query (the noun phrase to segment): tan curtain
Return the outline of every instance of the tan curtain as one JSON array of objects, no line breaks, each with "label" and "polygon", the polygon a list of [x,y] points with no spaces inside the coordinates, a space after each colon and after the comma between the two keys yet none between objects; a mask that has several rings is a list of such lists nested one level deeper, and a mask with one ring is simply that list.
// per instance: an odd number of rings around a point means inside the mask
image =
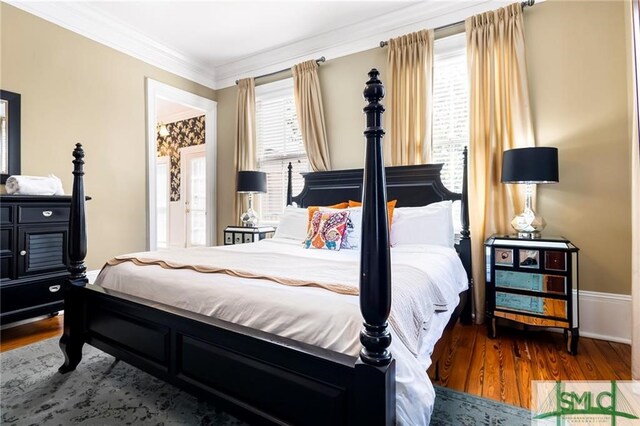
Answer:
[{"label": "tan curtain", "polygon": [[[236,127],[235,142],[235,167],[236,175],[233,181],[237,180],[237,171],[255,170],[256,166],[256,130],[255,83],[253,78],[245,78],[238,81],[237,96]],[[241,224],[240,216],[248,207],[248,197],[243,194],[236,194],[234,208],[234,218],[237,224]]]},{"label": "tan curtain", "polygon": [[295,65],[292,69],[294,84],[294,91],[297,115],[305,148],[311,167],[315,171],[325,171],[331,168],[321,92],[317,69],[318,65],[314,59]]},{"label": "tan curtain", "polygon": [[522,210],[524,202],[524,185],[505,185],[500,183],[503,151],[509,149],[534,146],[534,141],[530,113],[526,69],[523,19],[521,5],[517,3],[500,9],[471,17],[465,21],[470,82],[470,142],[469,187],[470,221],[473,257],[473,269],[476,322],[484,322],[485,286],[483,270],[485,266],[483,243],[486,238],[496,232],[512,232],[510,222],[514,215]]},{"label": "tan curtain", "polygon": [[385,153],[386,163],[392,165],[408,165],[429,163],[431,154],[431,130],[433,85],[432,80],[434,30],[423,30],[389,40],[388,49],[387,86],[388,90],[387,103],[387,127],[390,131],[385,139]]}]

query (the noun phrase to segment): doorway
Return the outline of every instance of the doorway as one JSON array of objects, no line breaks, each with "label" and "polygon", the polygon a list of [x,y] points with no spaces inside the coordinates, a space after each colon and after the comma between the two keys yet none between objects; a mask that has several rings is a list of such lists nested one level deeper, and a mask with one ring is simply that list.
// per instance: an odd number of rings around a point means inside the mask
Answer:
[{"label": "doorway", "polygon": [[213,245],[216,241],[215,194],[216,103],[210,100],[147,78],[148,158],[147,174],[148,178],[147,205],[148,209],[148,231],[147,250]]}]

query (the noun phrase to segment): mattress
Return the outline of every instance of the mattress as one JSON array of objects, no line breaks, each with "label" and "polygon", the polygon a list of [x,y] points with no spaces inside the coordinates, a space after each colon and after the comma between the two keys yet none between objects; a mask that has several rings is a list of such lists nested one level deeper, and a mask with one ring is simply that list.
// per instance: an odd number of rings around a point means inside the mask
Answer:
[{"label": "mattress", "polygon": [[[205,273],[187,268],[172,269],[155,264],[141,265],[130,262],[123,262],[113,266],[105,265],[95,283],[108,290],[113,290],[271,333],[356,357],[360,349],[359,335],[362,325],[358,296],[340,293],[313,286],[288,286],[268,278],[249,278],[223,273]],[[423,291],[421,302],[428,304],[437,288],[439,297],[423,311],[416,348],[397,337],[399,324],[392,323],[391,331],[393,339],[390,349],[396,361],[397,418],[400,424],[428,424],[436,394],[426,374],[432,352],[459,300],[458,294],[467,288],[466,274],[455,250],[438,246],[420,245],[409,245],[391,249],[392,270],[401,265],[409,265],[421,271],[424,282],[419,283],[419,289]],[[333,263],[345,266],[335,269],[344,275],[350,266],[356,275],[361,254],[354,250],[329,251],[304,249],[299,242],[286,239],[267,239],[257,243],[219,247],[184,249],[180,258],[192,256],[195,263],[207,259],[214,264],[216,258],[237,258],[240,265],[245,258],[249,262],[262,252],[277,258],[292,277],[314,275],[300,266],[308,267],[316,262],[319,268]],[[392,312],[407,309],[407,304],[395,297],[392,303]],[[403,277],[392,275],[392,287]],[[153,259],[164,256],[161,252],[153,252]],[[358,277],[342,277],[347,282]],[[406,316],[396,315],[401,323]],[[335,281],[341,277],[328,275]],[[173,250],[163,254],[168,258]],[[251,270],[251,265],[245,265],[245,270]]]}]

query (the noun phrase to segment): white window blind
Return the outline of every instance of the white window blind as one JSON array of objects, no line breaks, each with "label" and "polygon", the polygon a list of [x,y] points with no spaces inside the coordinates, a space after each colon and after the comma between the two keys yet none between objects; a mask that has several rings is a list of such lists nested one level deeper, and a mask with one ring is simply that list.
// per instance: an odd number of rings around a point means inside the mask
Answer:
[{"label": "white window blind", "polygon": [[309,171],[309,163],[303,144],[298,124],[293,91],[293,79],[287,79],[280,81],[256,87],[257,161],[258,170],[265,172],[267,176],[267,193],[261,195],[260,204],[260,211],[261,223],[276,223],[284,210],[286,203],[287,177],[287,166],[290,161],[293,166],[293,190],[294,196],[302,190],[303,180],[300,173]]},{"label": "white window blind", "polygon": [[[463,168],[463,149],[469,145],[469,99],[468,76],[465,33],[436,40],[434,44],[433,97],[432,158],[432,163],[444,163],[442,174],[442,180],[446,187],[455,192],[461,192],[462,188]],[[457,230],[461,229],[460,216],[460,203],[456,202],[454,206],[454,226]]]}]

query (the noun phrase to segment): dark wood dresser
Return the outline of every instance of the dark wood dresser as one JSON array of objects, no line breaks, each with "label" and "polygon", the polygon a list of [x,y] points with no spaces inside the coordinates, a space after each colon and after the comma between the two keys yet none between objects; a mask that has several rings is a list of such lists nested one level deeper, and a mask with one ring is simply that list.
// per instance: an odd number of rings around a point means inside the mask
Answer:
[{"label": "dark wood dresser", "polygon": [[0,195],[0,231],[1,235],[0,260],[0,323],[4,324],[36,316],[56,313],[63,308],[63,284],[68,275],[66,268],[68,263],[67,244],[71,196],[26,196]]}]

